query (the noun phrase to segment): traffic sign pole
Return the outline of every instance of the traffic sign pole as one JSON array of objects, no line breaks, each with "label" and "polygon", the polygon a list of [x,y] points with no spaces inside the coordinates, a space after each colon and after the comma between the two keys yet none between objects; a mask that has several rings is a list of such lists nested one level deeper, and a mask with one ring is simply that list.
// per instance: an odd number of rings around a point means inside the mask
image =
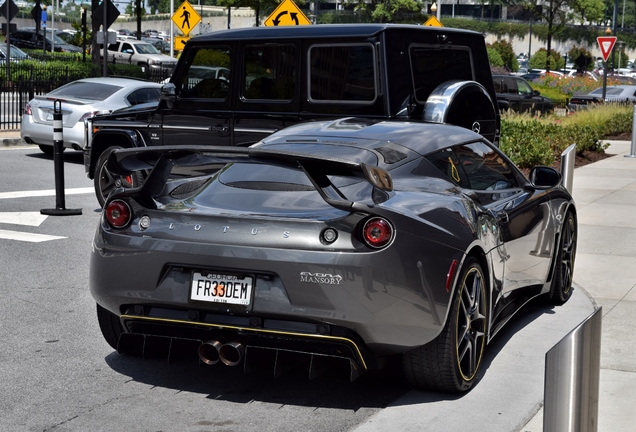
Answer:
[{"label": "traffic sign pole", "polygon": [[601,51],[603,57],[604,63],[603,83],[602,90],[602,96],[603,102],[605,102],[607,82],[607,78],[608,70],[607,63],[610,53],[612,52],[617,39],[617,36],[602,36],[597,38],[597,42]]}]

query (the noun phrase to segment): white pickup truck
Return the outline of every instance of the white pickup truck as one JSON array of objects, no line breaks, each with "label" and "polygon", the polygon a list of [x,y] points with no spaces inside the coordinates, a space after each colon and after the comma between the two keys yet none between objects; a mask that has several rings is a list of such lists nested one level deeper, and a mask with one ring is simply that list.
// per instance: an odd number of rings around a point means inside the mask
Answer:
[{"label": "white pickup truck", "polygon": [[172,70],[176,64],[176,59],[160,52],[151,44],[143,41],[126,39],[124,40],[119,40],[115,43],[108,46],[108,62],[136,64],[140,66],[147,66],[153,68],[159,68]]}]

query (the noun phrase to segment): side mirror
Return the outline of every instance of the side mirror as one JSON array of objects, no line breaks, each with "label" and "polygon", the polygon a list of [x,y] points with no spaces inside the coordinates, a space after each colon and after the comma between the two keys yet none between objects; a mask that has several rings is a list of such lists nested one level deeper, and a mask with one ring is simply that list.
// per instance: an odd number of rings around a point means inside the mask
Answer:
[{"label": "side mirror", "polygon": [[168,108],[172,110],[176,97],[176,88],[174,83],[166,83],[161,87],[160,96],[160,101],[165,101]]},{"label": "side mirror", "polygon": [[547,189],[555,187],[560,184],[562,180],[562,176],[560,172],[553,168],[545,166],[539,166],[533,168],[530,172],[529,179],[533,187],[540,189]]},{"label": "side mirror", "polygon": [[533,92],[533,96],[538,96],[540,95],[540,91],[538,90],[534,90]]}]

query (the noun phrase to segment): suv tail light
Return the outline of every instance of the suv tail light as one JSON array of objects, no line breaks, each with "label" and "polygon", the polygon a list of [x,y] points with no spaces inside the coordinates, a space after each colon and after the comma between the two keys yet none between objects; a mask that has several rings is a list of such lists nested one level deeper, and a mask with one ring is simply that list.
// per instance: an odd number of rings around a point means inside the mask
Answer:
[{"label": "suv tail light", "polygon": [[362,232],[364,241],[372,248],[382,248],[389,244],[393,237],[393,227],[385,218],[375,217],[370,219],[364,224]]},{"label": "suv tail light", "polygon": [[121,200],[113,200],[106,205],[105,211],[105,215],[107,220],[113,227],[118,228],[123,228],[129,224],[131,220],[132,216],[132,212],[130,206],[125,202]]}]

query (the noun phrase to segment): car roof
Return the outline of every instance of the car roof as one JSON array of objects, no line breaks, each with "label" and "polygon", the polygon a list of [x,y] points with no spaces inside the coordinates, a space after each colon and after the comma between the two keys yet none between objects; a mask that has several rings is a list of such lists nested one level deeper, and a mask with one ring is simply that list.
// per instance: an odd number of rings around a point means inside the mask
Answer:
[{"label": "car roof", "polygon": [[124,86],[129,86],[135,84],[146,85],[152,87],[161,87],[161,84],[146,80],[140,79],[121,77],[94,77],[92,78],[84,78],[76,80],[76,82],[92,82],[106,84],[110,84]]},{"label": "car roof", "polygon": [[224,40],[274,38],[325,38],[358,36],[363,37],[370,37],[387,30],[406,30],[422,32],[445,33],[459,33],[483,38],[483,34],[474,31],[444,27],[440,28],[429,26],[398,24],[326,24],[315,26],[276,26],[272,27],[264,26],[221,30],[200,35],[193,37],[192,40],[198,42],[205,41]]},{"label": "car roof", "polygon": [[426,155],[453,145],[484,140],[482,136],[468,129],[446,124],[398,121],[377,121],[350,117],[329,121],[321,121],[298,124],[279,131],[262,140],[264,145],[292,142],[312,141],[311,138],[324,138],[328,141],[364,148],[375,148],[380,143],[392,143],[404,146],[422,155]]}]

